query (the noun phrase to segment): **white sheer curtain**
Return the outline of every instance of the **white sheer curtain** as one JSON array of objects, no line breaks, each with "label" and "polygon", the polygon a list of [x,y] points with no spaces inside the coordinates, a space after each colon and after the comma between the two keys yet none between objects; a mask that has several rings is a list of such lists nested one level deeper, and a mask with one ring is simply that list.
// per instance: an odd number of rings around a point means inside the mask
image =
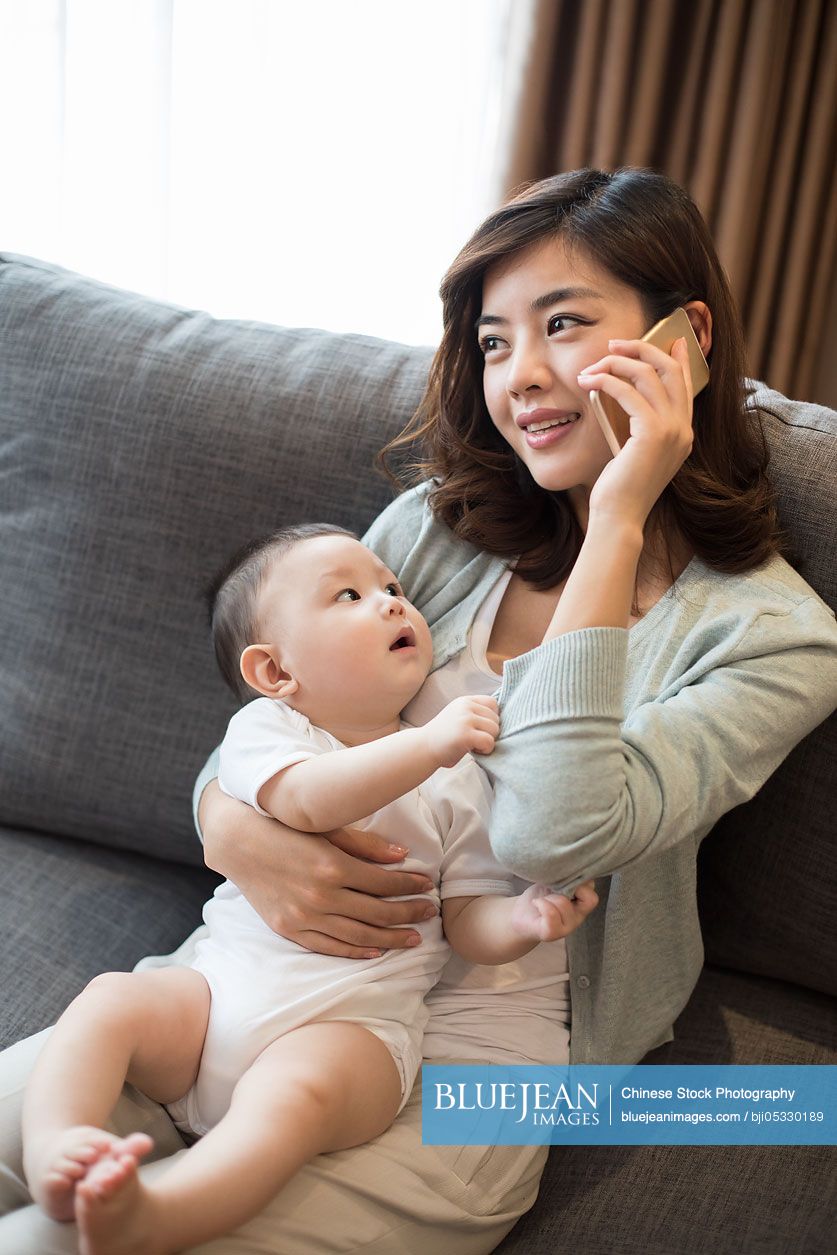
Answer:
[{"label": "white sheer curtain", "polygon": [[39,256],[116,284],[218,314],[371,334],[416,343],[434,343],[441,329],[438,279],[480,218],[494,206],[496,141],[500,128],[505,40],[511,0],[298,0],[0,0],[0,122],[3,139],[0,248]]}]

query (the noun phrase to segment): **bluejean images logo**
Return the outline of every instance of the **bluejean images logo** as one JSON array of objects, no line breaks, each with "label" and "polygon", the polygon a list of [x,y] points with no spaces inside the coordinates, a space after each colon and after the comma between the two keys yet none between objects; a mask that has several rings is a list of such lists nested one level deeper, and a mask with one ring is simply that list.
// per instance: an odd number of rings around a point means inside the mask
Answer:
[{"label": "bluejean images logo", "polygon": [[579,1082],[569,1083],[549,1080],[487,1081],[478,1080],[453,1082],[436,1080],[432,1082],[435,1092],[432,1100],[435,1111],[497,1111],[509,1114],[513,1123],[520,1124],[530,1121],[536,1126],[579,1125],[597,1125],[599,1121],[598,1103],[600,1084],[594,1080],[587,1088]]},{"label": "bluejean images logo", "polygon": [[444,1065],[423,1066],[423,1142],[436,1145],[605,1144],[777,1144],[810,1145],[837,1144],[837,1066],[565,1066],[561,1067]]}]

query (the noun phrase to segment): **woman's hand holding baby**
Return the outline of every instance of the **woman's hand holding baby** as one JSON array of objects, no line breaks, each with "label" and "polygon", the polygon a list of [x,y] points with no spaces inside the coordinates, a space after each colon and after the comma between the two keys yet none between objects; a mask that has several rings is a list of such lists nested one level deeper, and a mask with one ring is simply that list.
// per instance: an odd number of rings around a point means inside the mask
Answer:
[{"label": "woman's hand holding baby", "polygon": [[353,958],[370,958],[371,950],[398,949],[420,940],[420,934],[406,926],[422,921],[429,906],[426,898],[409,897],[399,901],[384,900],[385,896],[425,894],[433,885],[424,875],[375,865],[402,861],[407,851],[363,830],[345,829],[322,836],[303,834],[222,793],[215,780],[204,790],[199,809],[207,865],[235,883],[272,931],[318,953]]},{"label": "woman's hand holding baby", "polygon": [[514,900],[512,926],[522,937],[534,941],[544,942],[558,940],[571,934],[595,908],[599,901],[594,886],[594,881],[590,880],[578,885],[571,900],[562,894],[556,894],[546,885],[534,884]]},{"label": "woman's hand holding baby", "polygon": [[486,755],[492,752],[499,731],[499,716],[497,699],[484,695],[461,696],[452,701],[437,715],[425,725],[423,729],[431,755],[435,758],[440,767],[453,767],[468,751]]}]

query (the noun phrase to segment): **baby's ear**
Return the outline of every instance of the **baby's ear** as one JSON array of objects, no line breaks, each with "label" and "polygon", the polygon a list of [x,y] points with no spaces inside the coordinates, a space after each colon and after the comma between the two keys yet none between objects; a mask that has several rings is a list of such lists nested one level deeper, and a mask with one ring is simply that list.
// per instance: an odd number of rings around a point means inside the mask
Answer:
[{"label": "baby's ear", "polygon": [[240,671],[248,686],[266,697],[276,699],[286,699],[298,690],[298,683],[289,673],[282,669],[279,659],[273,647],[265,644],[247,646],[240,658]]}]

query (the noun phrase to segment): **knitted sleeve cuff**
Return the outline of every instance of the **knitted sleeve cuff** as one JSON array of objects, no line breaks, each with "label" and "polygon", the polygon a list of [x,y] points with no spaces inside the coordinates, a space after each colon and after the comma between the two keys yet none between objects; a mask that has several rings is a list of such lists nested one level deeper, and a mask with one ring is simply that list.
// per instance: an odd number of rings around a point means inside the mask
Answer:
[{"label": "knitted sleeve cuff", "polygon": [[624,713],[624,691],[628,636],[627,628],[596,627],[565,633],[504,664],[503,679],[499,694],[502,722],[501,735],[507,735],[526,727],[570,717],[602,717],[622,720]]}]

